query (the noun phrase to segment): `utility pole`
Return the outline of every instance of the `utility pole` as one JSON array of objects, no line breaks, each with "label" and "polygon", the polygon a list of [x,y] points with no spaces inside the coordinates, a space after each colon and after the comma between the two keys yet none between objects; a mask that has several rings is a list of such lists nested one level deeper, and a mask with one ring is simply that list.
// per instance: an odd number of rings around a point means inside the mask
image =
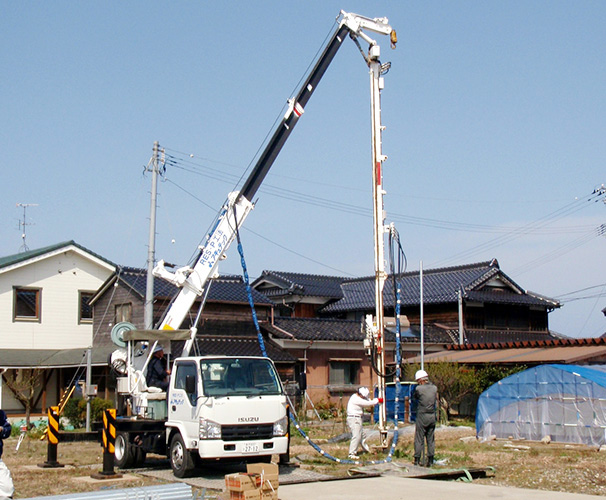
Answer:
[{"label": "utility pole", "polygon": [[459,345],[464,345],[464,328],[463,305],[463,289],[461,285],[458,294],[458,305],[459,327]]},{"label": "utility pole", "polygon": [[22,236],[22,244],[20,248],[19,247],[19,252],[25,252],[29,250],[29,248],[26,243],[26,226],[34,224],[26,222],[26,208],[31,207],[38,206],[38,204],[24,203],[16,203],[16,208],[23,208],[23,221],[19,220],[19,231],[23,227],[21,238]]},{"label": "utility pole", "polygon": [[156,223],[157,193],[157,181],[161,162],[159,157],[160,153],[159,144],[157,140],[153,146],[153,154],[145,171],[152,172],[152,180],[149,230],[146,291],[144,315],[144,329],[153,329],[153,325],[154,278],[152,273],[155,263],[155,245]]},{"label": "utility pole", "polygon": [[90,345],[87,350],[86,378],[85,384],[86,386],[85,390],[86,406],[86,432],[90,432],[91,428],[91,413],[92,407],[91,402],[92,396],[91,392],[92,374],[92,348]]}]

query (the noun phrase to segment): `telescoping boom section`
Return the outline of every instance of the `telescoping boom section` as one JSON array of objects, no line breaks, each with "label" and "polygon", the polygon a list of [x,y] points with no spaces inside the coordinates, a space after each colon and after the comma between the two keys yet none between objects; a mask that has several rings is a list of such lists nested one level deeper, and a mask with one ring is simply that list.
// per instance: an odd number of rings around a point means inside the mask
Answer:
[{"label": "telescoping boom section", "polygon": [[[229,194],[216,219],[216,223],[207,236],[205,244],[201,247],[193,266],[179,269],[173,273],[166,270],[161,260],[154,269],[154,275],[168,280],[181,288],[179,293],[167,311],[159,327],[164,330],[178,330],[197,297],[202,295],[210,277],[215,274],[220,260],[234,239],[237,231],[253,208],[253,198],[288,138],[304,112],[305,107],[347,35],[360,47],[359,38],[369,44],[368,55],[364,55],[367,65],[377,64],[380,51],[376,42],[367,32],[390,36],[392,47],[397,42],[396,35],[386,18],[369,18],[341,11],[337,19],[337,27],[314,66],[295,96],[288,100],[288,110],[277,127],[240,190]],[[197,330],[193,327],[191,338],[185,345],[183,356],[188,354]]]}]

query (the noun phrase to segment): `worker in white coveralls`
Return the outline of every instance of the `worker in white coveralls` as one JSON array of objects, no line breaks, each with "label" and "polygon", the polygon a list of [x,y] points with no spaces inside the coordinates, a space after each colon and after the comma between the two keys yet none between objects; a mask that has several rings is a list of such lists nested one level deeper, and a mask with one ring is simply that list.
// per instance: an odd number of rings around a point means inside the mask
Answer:
[{"label": "worker in white coveralls", "polygon": [[350,429],[352,435],[349,450],[349,459],[355,460],[359,459],[357,452],[360,444],[366,452],[371,451],[365,442],[363,428],[363,414],[364,408],[374,406],[381,401],[376,398],[369,400],[370,393],[368,387],[360,387],[357,392],[350,397],[347,407],[347,423]]},{"label": "worker in white coveralls", "polygon": [[11,425],[4,411],[0,409],[0,500],[12,498],[14,491],[13,481],[9,470],[1,458],[3,449],[3,440],[11,436]]}]

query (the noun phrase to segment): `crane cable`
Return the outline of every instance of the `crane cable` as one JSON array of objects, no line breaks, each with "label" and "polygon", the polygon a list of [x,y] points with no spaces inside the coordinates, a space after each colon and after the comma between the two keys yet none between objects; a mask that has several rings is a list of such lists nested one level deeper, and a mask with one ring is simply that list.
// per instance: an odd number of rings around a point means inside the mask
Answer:
[{"label": "crane cable", "polygon": [[[311,446],[320,454],[324,457],[334,462],[348,464],[367,464],[374,465],[391,462],[393,454],[397,445],[398,437],[398,408],[401,389],[400,378],[401,373],[400,334],[400,290],[398,286],[396,293],[396,368],[395,372],[396,382],[396,388],[394,404],[394,419],[395,425],[392,442],[388,455],[382,460],[373,460],[367,461],[348,459],[342,459],[334,456],[324,450],[317,444],[305,433],[292,410],[293,406],[287,394],[286,396],[289,402],[288,411],[288,415],[290,420],[301,435],[307,442]],[[238,251],[240,255],[243,272],[243,277],[246,287],[249,304],[251,307],[253,320],[257,334],[260,348],[263,356],[268,358],[255,307],[242,245],[239,233],[235,209],[234,207],[235,230],[236,234]]]}]

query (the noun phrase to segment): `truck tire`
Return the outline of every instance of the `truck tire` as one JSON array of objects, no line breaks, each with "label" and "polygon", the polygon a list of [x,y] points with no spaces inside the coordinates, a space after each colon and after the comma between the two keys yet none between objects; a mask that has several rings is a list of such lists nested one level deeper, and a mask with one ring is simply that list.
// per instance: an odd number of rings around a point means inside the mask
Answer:
[{"label": "truck tire", "polygon": [[195,468],[195,463],[191,454],[187,449],[180,433],[176,433],[172,438],[170,446],[169,456],[171,467],[175,476],[179,478],[187,477],[192,473]]},{"label": "truck tire", "polygon": [[115,466],[121,469],[125,469],[132,468],[135,461],[133,446],[129,441],[128,433],[117,433],[115,441],[115,447],[114,460]]},{"label": "truck tire", "polygon": [[143,467],[145,463],[147,454],[146,451],[142,449],[143,448],[136,446],[138,447],[133,447],[134,449],[134,467]]}]

